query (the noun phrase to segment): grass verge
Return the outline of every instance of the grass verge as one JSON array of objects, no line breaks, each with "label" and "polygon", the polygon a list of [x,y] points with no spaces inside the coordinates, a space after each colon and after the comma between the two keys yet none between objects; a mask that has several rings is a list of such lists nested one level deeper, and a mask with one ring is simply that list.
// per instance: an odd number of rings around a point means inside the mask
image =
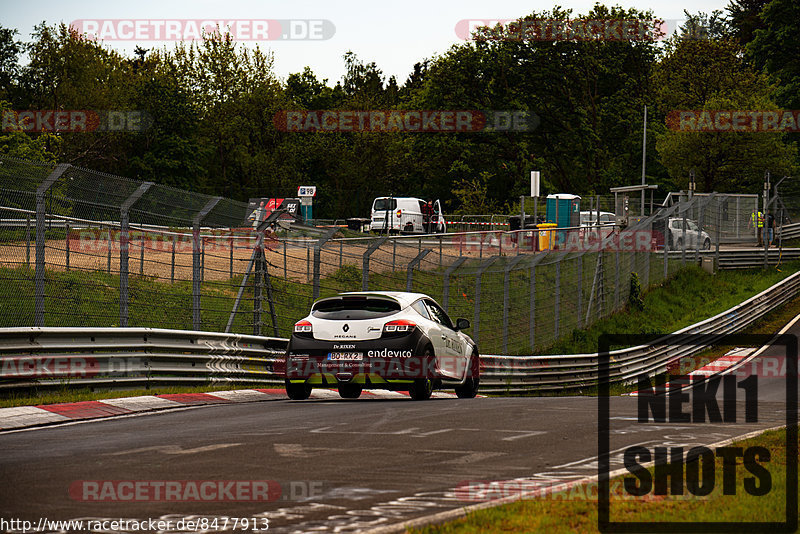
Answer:
[{"label": "grass verge", "polygon": [[[745,480],[749,475],[738,461],[735,495],[723,495],[722,485],[723,459],[718,457],[715,462],[715,483],[713,491],[705,497],[683,496],[656,496],[651,494],[635,498],[625,493],[622,477],[611,480],[610,520],[620,522],[646,522],[655,524],[666,521],[699,522],[781,522],[785,520],[786,462],[786,429],[767,432],[756,437],[740,441],[732,445],[746,450],[750,447],[766,447],[770,453],[769,462],[759,462],[770,473],[771,489],[765,496],[750,495],[745,488]],[[527,532],[567,533],[578,532],[593,533],[598,531],[597,486],[584,485],[543,497],[526,499],[505,505],[471,512],[465,518],[443,524],[407,531],[415,534],[486,533]],[[787,481],[800,487],[798,479]]]}]

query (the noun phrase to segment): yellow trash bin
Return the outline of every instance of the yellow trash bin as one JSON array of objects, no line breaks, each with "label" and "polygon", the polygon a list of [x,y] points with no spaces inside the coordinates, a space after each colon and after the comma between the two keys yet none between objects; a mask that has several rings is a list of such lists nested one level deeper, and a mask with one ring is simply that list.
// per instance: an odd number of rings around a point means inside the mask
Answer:
[{"label": "yellow trash bin", "polygon": [[550,250],[554,240],[555,231],[549,229],[558,227],[556,223],[542,223],[537,225],[538,233],[538,250],[542,251],[545,250]]}]

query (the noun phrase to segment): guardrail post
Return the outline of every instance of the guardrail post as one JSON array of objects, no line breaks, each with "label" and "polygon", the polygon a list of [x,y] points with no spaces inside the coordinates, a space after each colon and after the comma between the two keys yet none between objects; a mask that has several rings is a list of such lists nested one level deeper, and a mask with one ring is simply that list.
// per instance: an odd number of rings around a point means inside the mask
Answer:
[{"label": "guardrail post", "polygon": [[362,290],[367,292],[369,281],[369,264],[370,256],[386,241],[387,237],[384,236],[379,238],[371,244],[363,254],[362,257]]},{"label": "guardrail post", "polygon": [[449,305],[449,299],[450,277],[452,273],[456,270],[465,262],[467,258],[463,256],[460,256],[446,270],[443,276],[443,302],[442,302],[445,312],[449,313],[448,307]]},{"label": "guardrail post", "polygon": [[406,291],[410,292],[412,291],[413,271],[414,267],[419,264],[426,255],[433,251],[430,249],[424,249],[419,252],[417,256],[409,263],[407,271],[407,278]]},{"label": "guardrail post", "polygon": [[314,267],[313,290],[313,298],[316,300],[319,296],[320,272],[320,266],[321,248],[333,235],[339,229],[334,227],[327,230],[325,234],[320,237],[315,244],[314,249]]},{"label": "guardrail post", "polygon": [[507,263],[504,272],[503,314],[503,353],[508,354],[508,334],[509,326],[510,292],[509,288],[510,284],[510,272],[525,256],[516,256]]},{"label": "guardrail post", "polygon": [[192,292],[193,302],[192,306],[193,330],[201,330],[201,283],[200,246],[199,242],[200,238],[200,225],[203,220],[220,201],[222,197],[213,197],[193,219],[193,263]]},{"label": "guardrail post", "polygon": [[36,212],[35,275],[34,279],[35,283],[34,326],[39,327],[44,327],[45,301],[44,297],[45,275],[45,222],[46,212],[45,195],[50,188],[70,166],[69,164],[60,164],[49,174],[37,188],[36,195]]},{"label": "guardrail post", "polygon": [[479,340],[480,312],[481,282],[482,275],[491,264],[498,259],[498,256],[494,256],[481,263],[476,272],[475,276],[476,280],[475,301],[474,317],[473,334],[474,341],[478,344]]},{"label": "guardrail post", "polygon": [[233,279],[233,268],[234,248],[234,237],[232,233],[229,240],[229,278]]}]

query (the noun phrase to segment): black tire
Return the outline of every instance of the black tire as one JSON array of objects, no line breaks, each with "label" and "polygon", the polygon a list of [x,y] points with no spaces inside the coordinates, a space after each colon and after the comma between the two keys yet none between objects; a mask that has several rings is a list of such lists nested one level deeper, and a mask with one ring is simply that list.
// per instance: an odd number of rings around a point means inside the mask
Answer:
[{"label": "black tire", "polygon": [[292,384],[288,379],[285,381],[285,385],[287,396],[292,400],[305,400],[309,398],[312,390],[311,386],[305,383],[301,384]]},{"label": "black tire", "polygon": [[[432,394],[434,386],[433,377],[415,378],[409,392],[411,399],[416,400],[429,400]],[[421,366],[424,370],[428,368],[427,361],[433,358],[433,352],[431,347],[427,347],[424,352],[423,358],[426,364]]]},{"label": "black tire", "polygon": [[676,250],[682,250],[683,248],[683,242],[682,238],[678,238],[676,242]]},{"label": "black tire", "polygon": [[362,386],[355,384],[340,384],[338,390],[341,397],[347,399],[355,399],[359,398],[362,392]]},{"label": "black tire", "polygon": [[709,238],[706,238],[703,245],[703,250],[710,250],[711,246],[711,242]]},{"label": "black tire", "polygon": [[455,392],[458,398],[473,398],[476,396],[478,389],[480,380],[479,375],[480,369],[479,356],[474,352],[470,359],[469,366],[470,368],[469,375],[463,385],[455,387]]}]

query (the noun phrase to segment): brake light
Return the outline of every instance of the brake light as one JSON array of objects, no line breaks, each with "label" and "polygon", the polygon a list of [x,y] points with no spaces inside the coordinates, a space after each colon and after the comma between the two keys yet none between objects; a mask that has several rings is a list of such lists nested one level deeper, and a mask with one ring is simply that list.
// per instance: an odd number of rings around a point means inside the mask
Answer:
[{"label": "brake light", "polygon": [[396,217],[399,218],[400,218],[402,214],[402,210],[400,209],[399,208],[396,212]]},{"label": "brake light", "polygon": [[409,332],[416,327],[416,323],[409,320],[403,320],[397,320],[391,321],[385,324],[383,331],[386,333],[405,332]]},{"label": "brake light", "polygon": [[294,325],[294,333],[312,333],[312,325],[309,321],[305,320],[301,320]]}]

